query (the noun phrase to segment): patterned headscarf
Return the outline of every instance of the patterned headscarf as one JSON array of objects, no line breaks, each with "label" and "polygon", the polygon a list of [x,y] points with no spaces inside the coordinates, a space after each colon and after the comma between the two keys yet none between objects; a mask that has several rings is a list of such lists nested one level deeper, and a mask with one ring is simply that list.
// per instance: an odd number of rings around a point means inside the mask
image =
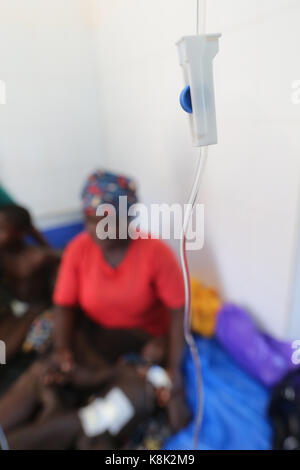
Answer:
[{"label": "patterned headscarf", "polygon": [[96,208],[101,204],[112,204],[118,211],[119,205],[119,196],[127,196],[127,206],[128,208],[137,202],[136,187],[134,181],[124,176],[98,170],[89,177],[83,189],[82,193],[83,209],[86,214],[95,215]]}]

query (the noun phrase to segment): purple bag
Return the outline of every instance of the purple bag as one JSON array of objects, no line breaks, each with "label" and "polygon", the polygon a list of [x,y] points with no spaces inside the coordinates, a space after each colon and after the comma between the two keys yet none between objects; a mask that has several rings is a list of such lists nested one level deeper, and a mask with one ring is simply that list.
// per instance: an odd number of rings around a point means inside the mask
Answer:
[{"label": "purple bag", "polygon": [[218,341],[223,347],[236,361],[243,369],[267,386],[272,386],[279,382],[288,371],[297,367],[292,361],[292,355],[294,351],[292,347],[292,342],[285,342],[277,340],[271,336],[259,330],[250,316],[245,310],[230,304],[225,304],[220,311],[218,317],[215,334]]}]

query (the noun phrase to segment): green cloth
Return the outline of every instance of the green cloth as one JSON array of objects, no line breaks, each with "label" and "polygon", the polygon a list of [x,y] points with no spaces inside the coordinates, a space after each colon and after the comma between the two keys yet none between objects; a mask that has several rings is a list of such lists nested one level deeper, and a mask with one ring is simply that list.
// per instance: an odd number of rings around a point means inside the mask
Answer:
[{"label": "green cloth", "polygon": [[[6,314],[11,302],[11,297],[7,290],[3,285],[3,281],[1,273],[1,269],[0,271],[0,317]],[[1,185],[0,186],[0,207],[9,204],[14,204],[14,201]]]},{"label": "green cloth", "polygon": [[4,189],[0,184],[0,206],[3,206],[7,204],[14,204],[15,202],[11,197]]}]

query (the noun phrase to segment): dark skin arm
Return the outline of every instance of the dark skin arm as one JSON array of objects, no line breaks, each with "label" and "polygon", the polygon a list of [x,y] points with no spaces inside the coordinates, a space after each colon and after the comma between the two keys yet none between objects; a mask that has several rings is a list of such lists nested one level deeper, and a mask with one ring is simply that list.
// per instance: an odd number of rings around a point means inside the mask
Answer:
[{"label": "dark skin arm", "polygon": [[173,309],[171,312],[172,316],[170,332],[169,333],[168,356],[168,369],[172,378],[175,389],[182,386],[181,367],[181,362],[185,344],[184,335],[184,307],[177,309]]},{"label": "dark skin arm", "polygon": [[[49,360],[49,366],[44,379],[45,384],[58,383],[69,381],[81,388],[94,386],[105,382],[113,377],[115,373],[114,369],[110,366],[101,358],[90,353],[88,346],[84,352],[84,359],[88,360],[89,366],[88,368],[77,363],[73,353],[74,327],[74,319],[75,313],[73,309],[60,306],[56,306],[54,312],[54,334],[53,338],[54,346],[54,351]],[[81,348],[85,349],[84,338],[80,335]],[[77,337],[77,347],[78,345],[78,335]]]},{"label": "dark skin arm", "polygon": [[[167,367],[172,383],[172,390],[162,389],[158,391],[158,400],[161,406],[166,406],[168,414],[170,427],[175,431],[178,431],[188,423],[191,417],[185,401],[183,378],[181,371],[181,362],[185,344],[184,333],[184,307],[172,310],[171,325],[168,338],[167,347]],[[153,338],[145,345],[143,352],[144,357],[152,362],[160,362],[152,359],[157,358],[161,347],[161,340],[164,338]]]},{"label": "dark skin arm", "polygon": [[155,363],[161,363],[165,355],[167,357],[166,367],[173,381],[174,389],[181,388],[182,383],[181,374],[181,361],[185,343],[183,329],[183,323],[184,307],[171,310],[171,324],[168,338],[162,337],[154,337],[150,339],[143,349],[142,356],[150,362]]},{"label": "dark skin arm", "polygon": [[[172,311],[172,318],[171,327],[169,335],[169,358],[168,356],[169,371],[173,386],[170,397],[166,396],[166,402],[169,420],[170,425],[174,431],[178,431],[188,424],[191,417],[189,410],[187,407],[185,399],[183,377],[181,367],[182,358],[185,345],[184,332],[184,307]],[[164,401],[162,396],[162,402]]]},{"label": "dark skin arm", "polygon": [[53,337],[54,345],[54,358],[60,366],[63,372],[69,372],[72,367],[73,363],[73,359],[71,349],[71,342],[74,324],[74,309],[60,306],[55,306],[54,313],[54,333]]}]

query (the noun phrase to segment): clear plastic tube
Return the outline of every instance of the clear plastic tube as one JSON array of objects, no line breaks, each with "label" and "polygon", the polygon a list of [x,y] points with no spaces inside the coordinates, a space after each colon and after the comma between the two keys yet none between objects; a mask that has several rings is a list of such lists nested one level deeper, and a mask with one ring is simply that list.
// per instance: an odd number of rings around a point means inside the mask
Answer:
[{"label": "clear plastic tube", "polygon": [[204,398],[200,357],[191,329],[191,294],[189,270],[188,265],[186,249],[186,239],[188,227],[192,216],[193,211],[198,195],[202,177],[207,159],[208,149],[208,147],[200,148],[200,154],[198,158],[196,173],[194,182],[189,199],[184,212],[184,219],[183,223],[180,247],[180,256],[184,282],[185,296],[184,323],[184,337],[190,349],[196,372],[197,407],[195,423],[194,440],[194,448],[197,449],[198,445],[203,415]]},{"label": "clear plastic tube", "polygon": [[[201,22],[201,24],[200,25],[199,17],[200,9],[199,0],[196,0],[196,34],[204,34],[206,31],[206,19],[207,5],[206,0],[202,0]],[[201,25],[201,30],[200,28]]]}]

